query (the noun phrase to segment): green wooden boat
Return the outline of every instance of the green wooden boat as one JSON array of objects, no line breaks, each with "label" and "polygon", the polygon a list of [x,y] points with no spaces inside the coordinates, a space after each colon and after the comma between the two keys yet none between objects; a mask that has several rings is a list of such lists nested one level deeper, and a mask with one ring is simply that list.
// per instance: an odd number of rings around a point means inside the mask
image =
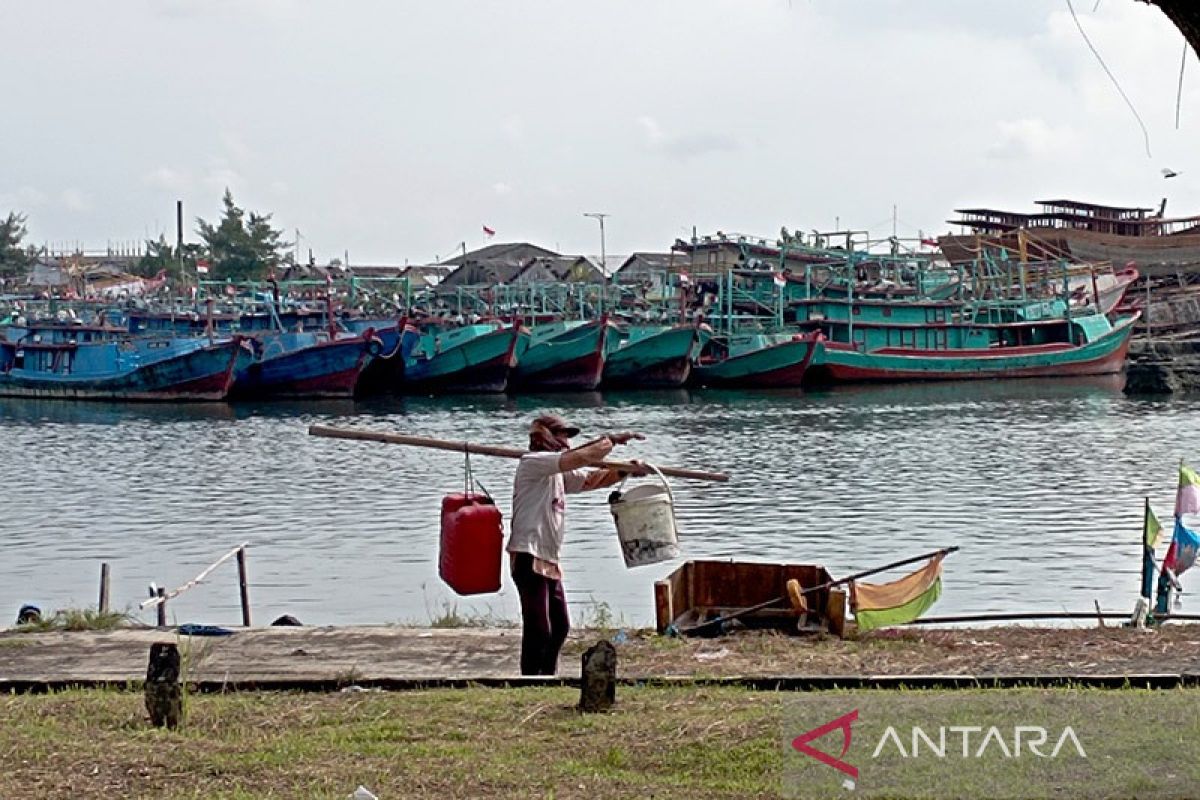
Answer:
[{"label": "green wooden boat", "polygon": [[719,386],[757,388],[783,388],[800,386],[813,356],[820,337],[819,331],[805,334],[791,333],[737,333],[713,338],[702,354],[692,373],[692,384],[700,386]]},{"label": "green wooden boat", "polygon": [[1039,304],[1039,314],[1016,308],[1005,320],[981,321],[978,315],[965,319],[949,314],[938,321],[918,324],[903,321],[903,304],[892,304],[887,320],[873,318],[861,307],[853,323],[838,319],[810,320],[806,326],[821,331],[823,338],[816,350],[805,380],[807,385],[845,383],[1082,376],[1112,374],[1122,371],[1137,314],[1111,321],[1103,314],[1071,317],[1057,312],[1055,304]]},{"label": "green wooden boat", "polygon": [[406,392],[463,392],[500,393],[506,390],[512,372],[529,343],[529,332],[517,322],[507,324],[484,323],[425,333],[405,365],[403,387]]},{"label": "green wooden boat", "polygon": [[611,337],[614,327],[605,317],[593,322],[563,321],[540,324],[533,329],[528,348],[522,355],[512,376],[512,388],[519,390],[574,390],[591,391],[599,387],[610,343],[616,340]]},{"label": "green wooden boat", "polygon": [[604,387],[647,388],[675,388],[684,386],[690,378],[694,361],[709,336],[708,332],[694,325],[663,326],[659,325],[634,325],[622,332],[618,347],[609,354],[604,366],[603,383]]}]

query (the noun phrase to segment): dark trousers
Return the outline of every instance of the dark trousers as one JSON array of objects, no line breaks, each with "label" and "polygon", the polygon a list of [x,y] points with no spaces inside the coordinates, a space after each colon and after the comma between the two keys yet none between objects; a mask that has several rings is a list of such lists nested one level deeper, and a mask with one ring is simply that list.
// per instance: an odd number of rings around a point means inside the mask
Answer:
[{"label": "dark trousers", "polygon": [[533,556],[519,552],[514,559],[512,575],[520,597],[523,626],[520,665],[522,675],[555,675],[558,657],[570,629],[569,613],[561,581],[544,577],[533,570]]}]

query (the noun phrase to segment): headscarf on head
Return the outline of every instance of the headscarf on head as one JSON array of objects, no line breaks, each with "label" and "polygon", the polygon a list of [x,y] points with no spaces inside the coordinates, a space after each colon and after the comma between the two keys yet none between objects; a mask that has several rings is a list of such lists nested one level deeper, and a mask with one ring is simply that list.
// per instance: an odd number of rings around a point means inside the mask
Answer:
[{"label": "headscarf on head", "polygon": [[569,449],[569,445],[565,444],[555,435],[555,431],[566,432],[568,438],[579,434],[579,428],[569,424],[565,419],[555,414],[544,414],[534,419],[530,426],[530,444],[529,449],[536,452],[558,452]]},{"label": "headscarf on head", "polygon": [[538,419],[531,424],[529,436],[529,450],[536,452],[557,452],[567,449],[567,446],[556,437],[548,424],[543,419]]}]

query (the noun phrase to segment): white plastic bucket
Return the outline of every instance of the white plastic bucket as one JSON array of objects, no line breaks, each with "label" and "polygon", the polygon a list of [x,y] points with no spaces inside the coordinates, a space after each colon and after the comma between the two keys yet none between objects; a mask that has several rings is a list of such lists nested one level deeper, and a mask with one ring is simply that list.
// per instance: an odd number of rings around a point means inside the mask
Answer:
[{"label": "white plastic bucket", "polygon": [[651,465],[661,484],[643,484],[610,499],[610,509],[615,521],[623,557],[627,568],[648,565],[676,558],[679,554],[678,534],[673,505],[673,496],[665,476]]}]

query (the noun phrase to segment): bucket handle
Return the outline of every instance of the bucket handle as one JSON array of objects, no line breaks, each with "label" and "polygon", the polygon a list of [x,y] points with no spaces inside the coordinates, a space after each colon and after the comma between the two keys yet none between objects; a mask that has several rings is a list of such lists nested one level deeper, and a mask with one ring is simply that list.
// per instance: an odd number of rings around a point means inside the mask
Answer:
[{"label": "bucket handle", "polygon": [[671,505],[674,506],[674,499],[673,492],[667,479],[660,469],[651,463],[647,462],[643,462],[644,466],[652,470],[666,490]]},{"label": "bucket handle", "polygon": [[[649,462],[642,462],[644,466],[653,471],[666,490],[671,506],[674,507],[674,499],[673,492],[665,476],[658,467]],[[624,473],[616,488],[616,492],[621,493],[626,482],[630,474]]]}]

